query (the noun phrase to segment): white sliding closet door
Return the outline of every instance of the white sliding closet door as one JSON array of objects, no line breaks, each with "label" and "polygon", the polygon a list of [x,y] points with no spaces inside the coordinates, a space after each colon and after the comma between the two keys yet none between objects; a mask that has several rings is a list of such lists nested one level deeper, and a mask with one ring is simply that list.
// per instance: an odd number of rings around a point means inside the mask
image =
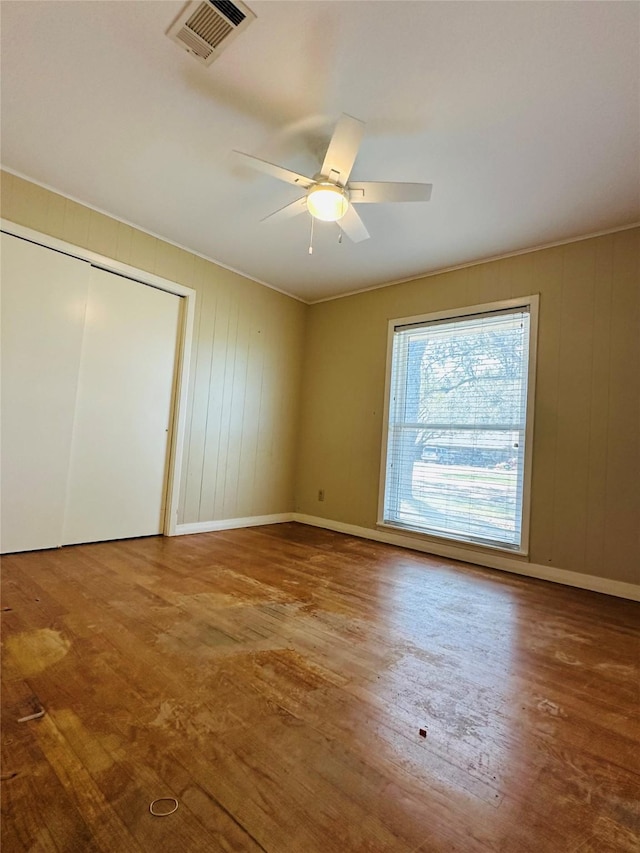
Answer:
[{"label": "white sliding closet door", "polygon": [[1,461],[1,552],[9,552],[59,546],[63,521],[78,373],[88,285],[89,263],[1,233],[2,336]]},{"label": "white sliding closet door", "polygon": [[177,296],[92,267],[81,356],[62,542],[66,544],[157,534],[163,531],[163,516],[168,464],[176,356],[178,345],[181,299]]}]

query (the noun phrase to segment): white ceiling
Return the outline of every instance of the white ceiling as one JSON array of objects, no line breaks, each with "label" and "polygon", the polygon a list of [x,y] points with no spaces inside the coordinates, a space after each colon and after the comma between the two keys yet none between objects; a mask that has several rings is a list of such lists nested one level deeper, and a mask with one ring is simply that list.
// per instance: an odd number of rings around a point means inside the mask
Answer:
[{"label": "white ceiling", "polygon": [[[2,2],[2,164],[7,168],[309,302],[485,258],[629,224],[640,220],[640,2],[375,2],[248,0],[258,19],[207,69],[167,39],[164,33],[184,4],[171,1],[4,2]],[[259,220],[301,194],[295,188],[233,162],[235,148],[310,175],[316,172],[336,120],[343,111],[368,122],[351,179],[432,182],[431,203],[362,206],[358,209],[372,237],[366,242],[337,244],[337,226],[322,222],[315,230],[313,256],[308,255],[309,215],[276,224]]]}]

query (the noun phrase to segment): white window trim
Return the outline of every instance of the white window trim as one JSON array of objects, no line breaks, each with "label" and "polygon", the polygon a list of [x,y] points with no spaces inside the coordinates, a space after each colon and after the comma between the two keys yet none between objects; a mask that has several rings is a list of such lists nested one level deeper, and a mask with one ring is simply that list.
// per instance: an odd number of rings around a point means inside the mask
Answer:
[{"label": "white window trim", "polygon": [[184,442],[186,425],[190,362],[194,325],[196,294],[194,289],[62,240],[1,218],[0,231],[88,262],[95,266],[141,283],[180,296],[184,301],[184,309],[181,314],[180,338],[177,355],[177,379],[173,409],[169,466],[163,528],[164,535],[171,536],[177,535],[177,524]]},{"label": "white window trim", "polygon": [[[377,527],[439,543],[451,543],[473,549],[480,548],[484,550],[505,552],[516,555],[527,556],[529,552],[532,464],[538,324],[539,294],[529,296],[420,315],[391,319],[388,323],[383,422],[378,503]],[[461,319],[467,316],[504,310],[516,310],[520,308],[528,308],[530,316],[530,330],[527,399],[527,412],[525,426],[525,449],[523,477],[521,544],[518,549],[434,535],[415,528],[393,524],[384,520],[384,505],[386,486],[392,359],[394,335],[396,327],[447,319]]]}]

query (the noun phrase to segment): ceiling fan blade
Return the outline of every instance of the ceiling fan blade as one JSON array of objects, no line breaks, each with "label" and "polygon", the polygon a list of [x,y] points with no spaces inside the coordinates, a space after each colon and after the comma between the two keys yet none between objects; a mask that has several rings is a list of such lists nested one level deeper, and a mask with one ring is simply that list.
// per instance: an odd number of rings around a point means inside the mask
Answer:
[{"label": "ceiling fan blade", "polygon": [[285,220],[291,218],[307,211],[306,196],[305,196],[285,206],[263,218],[262,222],[267,221],[272,222]]},{"label": "ceiling fan blade", "polygon": [[347,212],[337,223],[343,231],[349,238],[353,242],[360,242],[369,238],[370,236],[366,228],[359,215],[351,205],[349,205]]},{"label": "ceiling fan blade", "polygon": [[312,179],[287,169],[242,152],[234,151],[233,153],[242,158],[249,165],[253,168],[285,182],[307,189],[315,183]]},{"label": "ceiling fan blade", "polygon": [[364,130],[364,122],[343,113],[337,124],[328,147],[321,170],[321,175],[331,179],[343,186],[346,185],[358,152]]},{"label": "ceiling fan blade", "polygon": [[430,200],[433,184],[394,182],[351,182],[348,186],[351,204],[372,203],[405,202],[424,202]]}]

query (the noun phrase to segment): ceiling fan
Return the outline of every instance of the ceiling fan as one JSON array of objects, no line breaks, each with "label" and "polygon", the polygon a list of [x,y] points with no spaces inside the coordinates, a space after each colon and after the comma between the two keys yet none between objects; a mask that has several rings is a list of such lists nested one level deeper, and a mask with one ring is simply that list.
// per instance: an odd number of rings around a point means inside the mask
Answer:
[{"label": "ceiling fan", "polygon": [[319,172],[311,178],[239,151],[234,152],[252,167],[283,181],[298,186],[306,191],[304,196],[267,216],[262,221],[279,221],[307,212],[313,217],[325,221],[337,221],[343,232],[354,242],[360,242],[370,236],[353,205],[374,203],[430,201],[432,184],[393,182],[348,182],[357,155],[364,130],[364,122],[343,113],[335,128]]}]

